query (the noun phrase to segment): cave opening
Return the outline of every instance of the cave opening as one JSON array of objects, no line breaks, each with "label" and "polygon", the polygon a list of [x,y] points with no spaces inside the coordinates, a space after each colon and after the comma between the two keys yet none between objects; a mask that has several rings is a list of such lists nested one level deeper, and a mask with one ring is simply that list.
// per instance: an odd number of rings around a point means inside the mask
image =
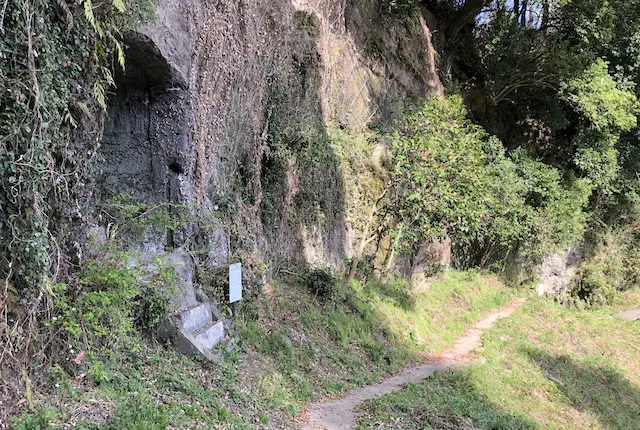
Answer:
[{"label": "cave opening", "polygon": [[[97,178],[100,199],[104,204],[114,199],[125,199],[151,206],[169,202],[178,204],[188,199],[188,177],[191,165],[190,112],[188,93],[184,82],[149,38],[138,34],[125,38],[126,56],[125,70],[116,72],[116,90],[108,99],[106,122],[100,149],[101,161]],[[180,244],[175,232],[166,229],[162,234],[149,234],[142,239],[146,247],[153,243],[155,248],[172,248]]]}]

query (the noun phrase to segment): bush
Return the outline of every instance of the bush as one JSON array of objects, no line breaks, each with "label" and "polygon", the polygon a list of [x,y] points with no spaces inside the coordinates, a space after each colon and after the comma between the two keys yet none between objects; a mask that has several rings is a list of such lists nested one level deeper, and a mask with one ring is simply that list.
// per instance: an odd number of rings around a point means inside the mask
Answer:
[{"label": "bush", "polygon": [[534,159],[521,149],[507,155],[500,141],[469,120],[462,98],[455,95],[444,98],[431,97],[424,106],[407,114],[404,125],[393,137],[391,145],[393,169],[392,183],[387,204],[384,209],[395,243],[410,252],[416,245],[449,236],[457,249],[466,251],[464,266],[482,265],[493,260],[503,259],[513,250],[521,250],[521,257],[531,260],[538,260],[555,247],[568,243],[581,232],[585,222],[584,208],[592,191],[583,180],[565,180],[556,168]]},{"label": "bush", "polygon": [[614,299],[617,290],[615,286],[615,281],[610,280],[607,275],[607,267],[597,263],[590,263],[585,266],[579,276],[577,281],[571,291],[571,295],[576,299],[583,301],[587,306],[596,307],[612,303]]},{"label": "bush", "polygon": [[82,290],[74,296],[65,283],[53,286],[58,314],[52,320],[52,324],[62,329],[70,348],[71,359],[81,350],[93,357],[103,359],[117,359],[124,350],[137,350],[140,346],[139,331],[149,331],[154,329],[169,312],[170,295],[175,276],[172,267],[163,264],[160,259],[146,267],[135,267],[126,263],[130,256],[124,253],[114,253],[99,260],[88,261],[84,269],[84,275],[81,280]]},{"label": "bush", "polygon": [[327,300],[333,299],[335,295],[337,287],[337,280],[328,269],[317,268],[313,268],[304,273],[304,281],[309,291],[317,297]]},{"label": "bush", "polygon": [[597,307],[612,303],[615,299],[618,292],[637,286],[640,280],[640,246],[638,245],[640,237],[640,224],[636,221],[632,221],[627,226],[616,229],[610,229],[602,233],[591,235],[592,246],[591,255],[582,266],[573,284],[568,292],[568,296],[560,300],[571,305],[580,302],[580,306]]},{"label": "bush", "polygon": [[134,317],[134,324],[137,329],[143,332],[149,333],[156,329],[169,313],[171,300],[167,290],[165,289],[159,289],[152,286],[144,286],[139,293],[134,299],[132,305],[132,310]]}]

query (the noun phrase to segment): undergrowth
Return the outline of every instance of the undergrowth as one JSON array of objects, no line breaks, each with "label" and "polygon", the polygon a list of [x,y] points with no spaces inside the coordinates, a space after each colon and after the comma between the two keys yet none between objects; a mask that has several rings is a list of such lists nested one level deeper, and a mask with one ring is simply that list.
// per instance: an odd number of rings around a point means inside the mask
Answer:
[{"label": "undergrowth", "polygon": [[54,429],[71,425],[75,428],[86,430],[102,429],[117,430],[165,429],[171,426],[175,428],[225,428],[248,429],[252,428],[245,418],[233,412],[223,399],[233,397],[238,403],[238,407],[251,407],[251,399],[238,396],[234,366],[237,362],[237,352],[228,353],[223,364],[212,367],[151,343],[143,343],[137,353],[137,359],[124,361],[118,369],[110,369],[101,381],[87,380],[79,369],[72,371],[58,370],[50,376],[49,398],[36,398],[37,404],[33,411],[26,411],[13,419],[14,428],[28,430]]},{"label": "undergrowth", "polygon": [[[386,284],[376,282],[348,288],[320,269],[288,276],[269,286],[263,297],[242,303],[236,326],[241,343],[225,354],[223,363],[212,364],[178,354],[172,349],[130,332],[136,317],[124,324],[112,300],[104,310],[98,307],[91,312],[96,317],[109,315],[112,334],[135,342],[120,346],[106,333],[95,337],[97,351],[117,352],[118,367],[109,360],[117,355],[88,353],[78,360],[78,349],[88,348],[83,344],[74,344],[73,354],[67,352],[65,364],[52,367],[46,385],[33,394],[33,407],[14,418],[14,426],[21,429],[53,429],[73,423],[79,429],[110,429],[221,428],[237,429],[276,428],[292,422],[306,403],[321,398],[339,395],[349,389],[371,383],[423,358],[424,353],[437,353],[451,344],[454,338],[484,314],[506,302],[513,293],[493,279],[477,273],[447,272],[426,291],[410,291],[405,282]],[[96,268],[87,271],[85,286],[111,283],[113,289],[131,298],[130,269]],[[333,289],[330,296],[317,296],[310,283],[316,277],[332,281]],[[419,336],[408,333],[408,324],[423,319],[425,324],[415,329]],[[100,327],[106,320],[99,318],[93,321]]]},{"label": "undergrowth", "polygon": [[[60,345],[56,336],[62,328],[54,324],[46,325],[62,311],[56,305],[83,297],[82,302],[69,308],[91,307],[96,296],[83,295],[82,288],[77,282],[85,262],[82,253],[83,233],[92,216],[90,209],[93,200],[92,173],[101,136],[107,92],[114,85],[113,69],[125,67],[121,33],[136,30],[140,24],[153,16],[154,0],[116,0],[98,3],[86,0],[76,2],[33,0],[5,1],[0,14],[0,171],[0,276],[2,280],[0,294],[0,348],[2,352],[0,370],[3,380],[10,381],[9,397],[19,397],[17,392],[26,391],[28,396],[34,371],[49,363]],[[22,387],[13,379],[20,374]],[[0,410],[0,419],[6,412]]]},{"label": "undergrowth", "polygon": [[639,222],[635,220],[625,225],[616,228],[611,227],[591,233],[587,247],[587,257],[580,266],[578,273],[568,291],[556,299],[562,303],[579,308],[596,308],[607,304],[611,305],[621,298],[619,293],[639,285],[640,281],[640,249],[638,240],[640,236]]}]

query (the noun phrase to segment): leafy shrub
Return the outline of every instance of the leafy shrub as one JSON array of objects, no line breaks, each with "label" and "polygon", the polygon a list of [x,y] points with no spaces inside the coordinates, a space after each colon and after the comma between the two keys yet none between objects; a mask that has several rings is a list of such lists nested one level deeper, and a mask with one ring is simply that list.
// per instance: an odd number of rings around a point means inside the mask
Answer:
[{"label": "leafy shrub", "polygon": [[568,296],[559,299],[565,303],[581,306],[596,307],[612,303],[615,299],[618,292],[638,285],[640,278],[640,248],[637,243],[640,238],[640,230],[637,222],[633,222],[628,225],[617,229],[610,229],[602,233],[594,235],[590,239],[594,245],[590,256],[582,266],[573,284],[568,292]]},{"label": "leafy shrub", "polygon": [[57,414],[52,409],[43,409],[33,412],[24,411],[21,416],[13,419],[13,430],[44,430],[56,428],[52,422],[57,418]]},{"label": "leafy shrub", "polygon": [[127,263],[129,256],[123,253],[115,253],[98,260],[92,260],[86,264],[81,282],[83,289],[75,296],[71,296],[65,283],[54,286],[58,314],[51,322],[64,331],[72,348],[70,352],[72,356],[81,349],[95,357],[108,359],[117,358],[124,349],[139,349],[139,330],[146,331],[152,330],[169,312],[169,299],[175,276],[172,267],[163,264],[160,259],[146,267],[135,267]]},{"label": "leafy shrub", "polygon": [[441,98],[433,96],[424,106],[407,114],[403,128],[394,135],[391,145],[393,168],[390,196],[385,209],[395,243],[401,248],[412,250],[416,244],[449,236],[457,248],[467,253],[465,265],[483,264],[491,259],[502,258],[512,250],[523,249],[523,256],[530,260],[539,259],[555,246],[567,243],[581,232],[585,221],[584,209],[592,189],[582,180],[565,180],[557,169],[534,159],[521,150],[506,154],[501,142],[467,118],[467,112],[460,95]]},{"label": "leafy shrub", "polygon": [[134,317],[134,324],[137,329],[144,332],[151,332],[159,326],[159,325],[169,313],[171,300],[170,296],[165,288],[160,291],[157,287],[149,286],[144,286],[139,293],[134,299],[132,305],[132,310]]},{"label": "leafy shrub", "polygon": [[596,130],[601,132],[612,131],[629,131],[637,126],[637,115],[639,107],[637,98],[632,89],[632,85],[628,83],[618,83],[609,73],[609,64],[602,59],[598,59],[578,78],[570,79],[564,86],[567,99],[574,107]]},{"label": "leafy shrub", "polygon": [[337,287],[337,280],[328,269],[317,268],[313,268],[304,273],[304,281],[309,291],[317,297],[328,300],[334,298]]},{"label": "leafy shrub", "polygon": [[595,263],[590,263],[584,267],[575,285],[571,290],[571,296],[582,301],[589,306],[594,307],[612,303],[616,292],[615,284],[607,277],[608,267]]}]

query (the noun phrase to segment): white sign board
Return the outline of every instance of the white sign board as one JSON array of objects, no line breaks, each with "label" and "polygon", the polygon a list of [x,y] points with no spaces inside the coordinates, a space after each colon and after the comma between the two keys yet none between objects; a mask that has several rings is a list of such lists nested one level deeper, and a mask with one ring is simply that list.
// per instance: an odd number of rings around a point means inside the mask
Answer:
[{"label": "white sign board", "polygon": [[229,265],[229,299],[230,303],[234,303],[242,299],[242,274],[241,263],[237,263]]}]

